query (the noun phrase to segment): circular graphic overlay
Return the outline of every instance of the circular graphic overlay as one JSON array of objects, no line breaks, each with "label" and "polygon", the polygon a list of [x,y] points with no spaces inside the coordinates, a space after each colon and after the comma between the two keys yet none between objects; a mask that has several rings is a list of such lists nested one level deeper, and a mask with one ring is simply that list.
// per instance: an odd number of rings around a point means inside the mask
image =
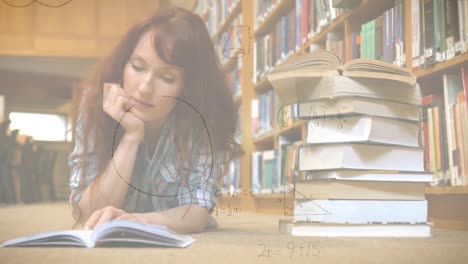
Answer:
[{"label": "circular graphic overlay", "polygon": [[[209,154],[211,154],[211,161],[209,165],[209,174],[203,182],[200,182],[200,178],[205,176],[201,175],[197,178],[195,186],[188,186],[189,191],[183,193],[179,193],[171,195],[165,195],[157,194],[145,191],[138,188],[125,180],[120,174],[115,164],[114,157],[114,149],[116,142],[117,131],[118,131],[121,122],[127,113],[131,110],[132,106],[128,109],[122,117],[117,124],[113,137],[112,146],[111,160],[114,168],[117,173],[122,180],[130,187],[131,187],[137,191],[151,196],[164,197],[176,197],[182,195],[188,194],[198,189],[205,184],[212,174],[214,160],[215,158],[213,154],[213,147],[211,137],[208,130],[205,120],[202,115],[194,106],[182,99],[176,97],[170,96],[160,96],[163,97],[175,99],[181,102],[197,113],[201,120],[206,131],[206,134],[208,138],[209,146]],[[191,166],[196,168],[197,164]],[[200,172],[202,174],[206,171],[204,170]],[[143,177],[147,177],[150,175],[143,175]]]},{"label": "circular graphic overlay", "polygon": [[[15,1],[11,0],[7,1],[8,0],[2,0],[4,3],[12,7],[19,8],[23,8],[28,6],[34,3],[37,3],[44,6],[51,8],[58,8],[65,5],[69,3],[74,0],[65,0],[61,3],[54,5],[46,3],[48,1],[44,0],[40,1],[39,0],[21,1]],[[15,4],[12,3],[15,2]],[[20,3],[17,2],[22,2]]]}]

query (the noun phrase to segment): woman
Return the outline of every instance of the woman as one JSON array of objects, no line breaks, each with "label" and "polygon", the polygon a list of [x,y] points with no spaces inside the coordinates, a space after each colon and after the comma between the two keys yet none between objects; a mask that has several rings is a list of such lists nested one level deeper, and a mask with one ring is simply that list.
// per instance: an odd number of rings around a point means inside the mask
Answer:
[{"label": "woman", "polygon": [[84,91],[78,112],[75,149],[68,159],[72,172],[70,182],[71,193],[70,200],[76,221],[90,230],[105,222],[116,219],[124,219],[167,226],[179,233],[192,233],[202,231],[212,219],[209,214],[215,203],[218,166],[227,163],[236,144],[234,140],[236,113],[232,98],[209,35],[201,18],[181,8],[169,7],[157,11],[148,19],[132,27],[108,56],[100,62],[93,76],[83,84]]}]

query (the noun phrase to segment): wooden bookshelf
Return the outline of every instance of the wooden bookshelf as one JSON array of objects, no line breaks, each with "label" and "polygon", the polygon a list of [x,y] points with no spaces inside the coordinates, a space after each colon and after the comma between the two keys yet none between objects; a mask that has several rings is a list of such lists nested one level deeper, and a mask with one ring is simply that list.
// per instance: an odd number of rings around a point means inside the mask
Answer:
[{"label": "wooden bookshelf", "polygon": [[265,75],[259,82],[254,85],[254,89],[258,92],[256,93],[261,93],[267,90],[272,88],[271,85]]},{"label": "wooden bookshelf", "polygon": [[[292,125],[281,129],[274,120],[274,130],[258,138],[252,137],[251,106],[251,101],[259,95],[273,88],[264,75],[258,82],[253,83],[253,66],[254,54],[250,53],[243,58],[242,75],[242,98],[233,97],[236,104],[242,106],[242,146],[244,153],[241,158],[241,181],[242,189],[251,190],[251,154],[256,151],[279,148],[278,137],[283,136],[294,138],[305,142],[308,120],[296,120]],[[343,32],[345,53],[349,53],[350,42],[348,38],[352,32],[360,32],[362,24],[374,19],[390,8],[394,6],[396,0],[384,0],[380,1],[368,0],[362,0],[360,5],[354,9],[343,13],[309,39],[300,47],[292,52],[291,57],[309,52],[309,47],[313,44],[325,42],[329,32]],[[254,2],[249,0],[241,0],[242,9],[231,12],[226,21],[213,36],[218,36],[227,29],[234,16],[242,13],[242,24],[254,29],[251,39],[270,33],[283,15],[295,8],[295,0],[277,0],[276,5],[271,8],[268,14],[256,25],[257,14],[254,13]],[[283,210],[276,201],[285,197],[282,193],[273,193],[271,194],[257,194],[253,197],[245,195],[240,196],[240,205],[247,210],[266,213],[282,214]],[[442,199],[459,199],[454,197],[468,197],[468,186],[452,186],[448,187],[425,187],[429,203],[437,203],[437,216],[430,219],[441,219],[440,214],[445,208],[439,204]],[[428,80],[440,74],[468,64],[468,52],[438,64],[430,68],[413,72],[420,79]],[[404,0],[405,14],[405,33],[406,67],[411,68],[411,9],[411,0]],[[293,208],[294,195],[287,192],[286,199],[289,207]],[[225,72],[229,72],[234,62],[230,61],[222,66]],[[253,50],[254,41],[250,41],[250,50]],[[453,220],[443,218],[446,223]],[[458,221],[454,226],[460,226]],[[221,200],[227,201],[225,196]],[[278,109],[274,109],[276,115]]]},{"label": "wooden bookshelf", "polygon": [[311,44],[317,43],[324,42],[328,33],[339,30],[344,30],[344,25],[345,21],[349,18],[352,13],[350,12],[346,12],[338,17],[330,24],[325,27],[318,33],[310,39],[305,42],[305,43],[294,55],[305,53]]},{"label": "wooden bookshelf", "polygon": [[287,192],[286,194],[282,193],[278,193],[262,194],[255,194],[255,198],[258,199],[274,199],[278,200],[279,199],[284,199],[286,196],[286,199],[292,199],[294,198],[294,194],[291,192]]},{"label": "wooden bookshelf", "polygon": [[232,10],[228,15],[225,20],[220,26],[217,31],[213,34],[211,38],[214,43],[218,38],[222,34],[229,28],[232,22],[237,16],[241,14],[241,10],[242,10],[241,6],[241,1],[239,0],[232,9]]},{"label": "wooden bookshelf", "polygon": [[277,21],[282,15],[293,7],[295,3],[295,0],[279,0],[277,4],[263,20],[255,29],[255,37],[265,34]]},{"label": "wooden bookshelf", "polygon": [[426,187],[426,194],[429,195],[435,195],[454,194],[463,194],[468,195],[468,186],[432,186],[430,187]]},{"label": "wooden bookshelf", "polygon": [[438,63],[433,66],[433,67],[416,71],[414,73],[418,78],[422,78],[427,77],[443,72],[452,68],[459,67],[459,66],[468,64],[468,52],[464,52],[466,53],[461,54],[443,62]]},{"label": "wooden bookshelf", "polygon": [[276,134],[276,132],[275,131],[271,131],[261,136],[257,137],[254,138],[253,141],[255,145],[260,145],[273,144],[274,138]]},{"label": "wooden bookshelf", "polygon": [[306,125],[307,124],[306,120],[296,120],[292,125],[285,127],[279,129],[278,134],[284,136],[298,136],[300,139],[302,131]]},{"label": "wooden bookshelf", "polygon": [[361,23],[373,19],[394,6],[396,0],[381,0],[377,1],[373,0],[362,0],[360,5],[354,9],[350,13],[350,20],[354,22],[359,22]]}]

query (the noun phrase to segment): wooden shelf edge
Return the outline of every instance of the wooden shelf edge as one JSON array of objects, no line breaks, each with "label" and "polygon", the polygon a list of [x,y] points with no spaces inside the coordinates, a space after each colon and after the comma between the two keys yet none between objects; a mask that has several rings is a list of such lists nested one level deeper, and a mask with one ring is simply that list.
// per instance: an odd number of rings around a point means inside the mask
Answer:
[{"label": "wooden shelf edge", "polygon": [[431,75],[438,72],[443,72],[443,71],[461,64],[468,62],[468,52],[464,52],[466,53],[453,57],[452,59],[442,62],[436,64],[430,68],[425,69],[416,71],[414,73],[417,78],[423,78]]},{"label": "wooden shelf edge", "polygon": [[281,135],[287,134],[292,131],[298,130],[298,129],[302,128],[302,126],[306,124],[307,121],[305,120],[299,119],[294,122],[291,127],[288,127],[279,129],[278,133]]},{"label": "wooden shelf edge", "polygon": [[[350,12],[346,12],[338,17],[318,33],[315,36],[308,40],[298,49],[290,56],[288,58],[296,56],[304,53],[307,48],[312,44],[322,41],[326,36],[330,32],[334,30],[339,27],[344,26],[344,22],[349,18],[352,13]],[[271,86],[265,75],[254,85],[254,89],[260,92],[266,90]],[[275,67],[282,64],[281,63],[277,65]]]},{"label": "wooden shelf edge", "polygon": [[322,29],[322,30],[304,43],[303,46],[296,51],[293,56],[304,53],[306,48],[307,48],[312,44],[317,43],[324,40],[325,39],[327,34],[331,32],[337,28],[343,26],[344,28],[344,22],[350,17],[352,13],[348,11],[344,13],[338,17],[333,21]]},{"label": "wooden shelf edge", "polygon": [[256,144],[264,144],[268,142],[269,141],[273,141],[270,143],[273,143],[274,138],[276,134],[276,132],[274,131],[270,131],[263,135],[258,137],[254,137],[253,139],[253,143]]},{"label": "wooden shelf edge", "polygon": [[239,200],[241,198],[241,194],[239,194],[236,196],[235,196],[232,194],[223,194],[222,196],[218,196],[217,199],[218,200]]},{"label": "wooden shelf edge", "polygon": [[294,197],[293,193],[292,192],[286,193],[286,195],[283,194],[285,193],[279,193],[261,194],[255,194],[254,197],[256,199],[283,199],[285,196],[287,200],[288,199],[293,199]]},{"label": "wooden shelf edge", "polygon": [[293,0],[282,0],[278,3],[277,3],[273,10],[266,16],[262,23],[259,24],[255,29],[254,34],[256,37],[265,34],[267,30],[271,27],[271,24],[275,22],[282,14],[295,5],[295,1]]},{"label": "wooden shelf edge", "polygon": [[260,81],[255,84],[254,85],[254,90],[255,90],[259,93],[268,90],[270,88],[272,88],[270,83],[266,77],[267,76],[263,76],[260,80]]},{"label": "wooden shelf edge", "polygon": [[232,10],[228,15],[216,32],[215,32],[211,38],[213,43],[214,42],[215,42],[218,37],[228,28],[230,23],[234,20],[236,16],[240,15],[242,10],[241,5],[241,0],[239,0],[235,5]]},{"label": "wooden shelf edge", "polygon": [[438,195],[457,194],[463,194],[468,195],[468,186],[431,186],[425,188],[425,193],[429,195]]},{"label": "wooden shelf edge", "polygon": [[[381,0],[377,1],[373,0],[362,0],[361,4],[354,8],[349,10],[352,13],[350,18],[353,19],[362,19],[364,15],[364,20],[368,20],[369,18],[368,13],[369,15],[369,10],[374,10],[370,13],[372,14],[376,14],[369,16],[375,18],[382,14],[387,10],[395,6],[395,1],[393,0]],[[377,8],[379,11],[375,11]]]},{"label": "wooden shelf edge", "polygon": [[446,219],[433,217],[429,217],[429,222],[433,223],[433,227],[435,228],[442,229],[449,229],[464,230],[468,230],[468,223],[467,221],[459,220]]}]

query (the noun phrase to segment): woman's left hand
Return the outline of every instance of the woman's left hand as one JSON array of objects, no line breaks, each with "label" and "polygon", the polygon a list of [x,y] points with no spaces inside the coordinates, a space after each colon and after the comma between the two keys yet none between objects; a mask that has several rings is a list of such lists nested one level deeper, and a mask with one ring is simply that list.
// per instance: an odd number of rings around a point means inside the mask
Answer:
[{"label": "woman's left hand", "polygon": [[133,213],[128,213],[121,209],[112,206],[108,206],[101,209],[97,210],[91,215],[87,221],[84,226],[85,229],[95,229],[99,225],[106,222],[114,220],[127,220],[139,222],[144,223],[148,223],[147,219],[145,218],[143,214]]}]

